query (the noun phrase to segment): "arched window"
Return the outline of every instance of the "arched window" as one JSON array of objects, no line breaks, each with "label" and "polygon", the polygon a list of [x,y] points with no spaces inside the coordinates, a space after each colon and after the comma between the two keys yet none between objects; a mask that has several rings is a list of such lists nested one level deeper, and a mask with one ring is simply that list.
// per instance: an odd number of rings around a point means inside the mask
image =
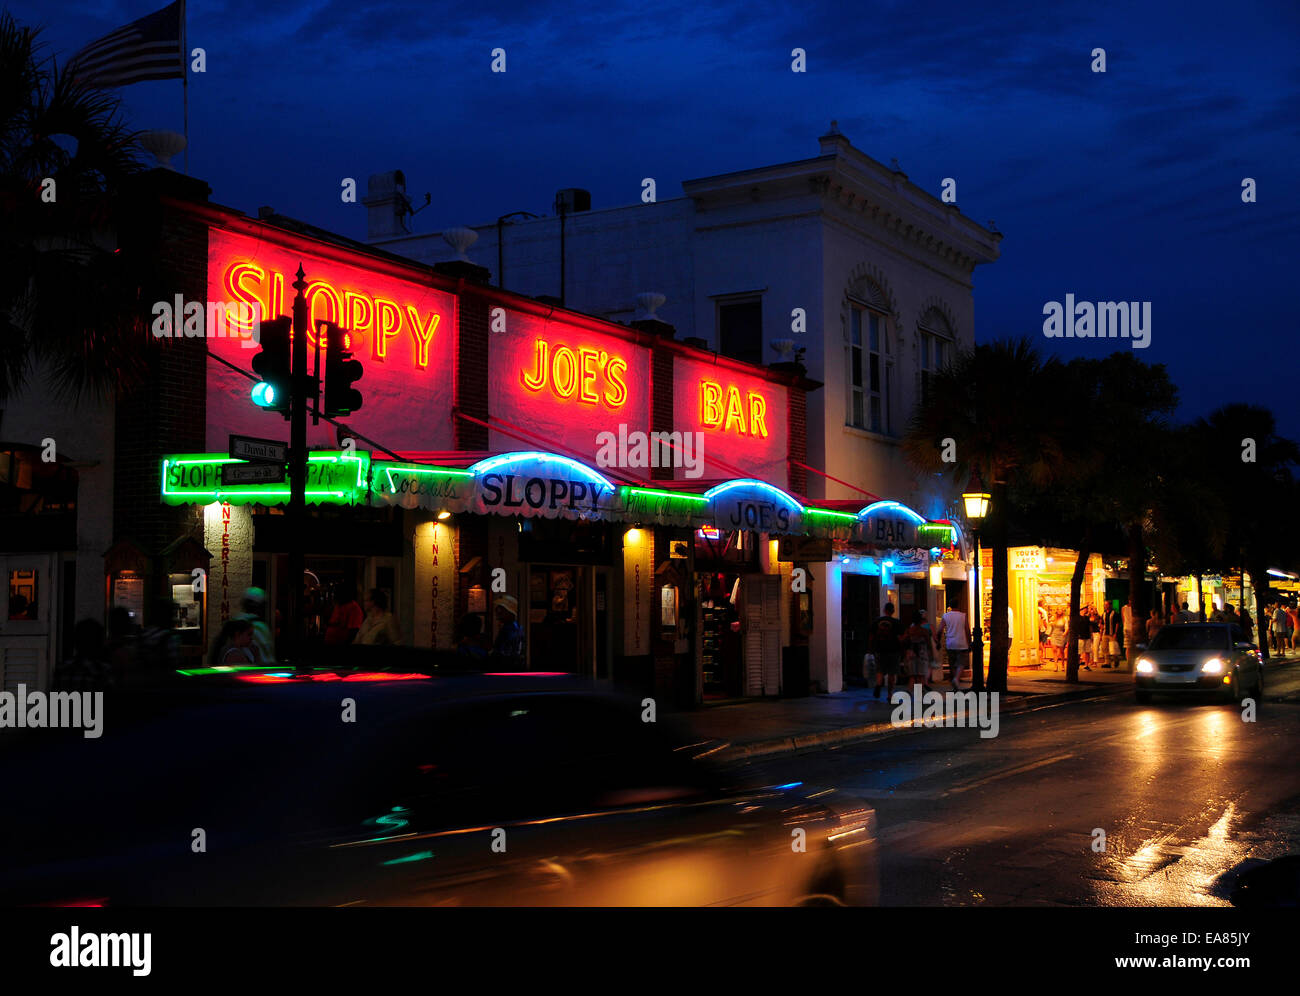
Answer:
[{"label": "arched window", "polygon": [[846,424],[872,432],[892,433],[891,399],[893,376],[893,358],[888,331],[888,308],[886,296],[876,282],[863,278],[851,285],[848,293],[849,319],[845,332],[846,400]]},{"label": "arched window", "polygon": [[952,361],[956,347],[954,331],[941,309],[931,306],[918,320],[918,338],[920,354],[920,403],[924,405],[929,401],[931,378]]}]

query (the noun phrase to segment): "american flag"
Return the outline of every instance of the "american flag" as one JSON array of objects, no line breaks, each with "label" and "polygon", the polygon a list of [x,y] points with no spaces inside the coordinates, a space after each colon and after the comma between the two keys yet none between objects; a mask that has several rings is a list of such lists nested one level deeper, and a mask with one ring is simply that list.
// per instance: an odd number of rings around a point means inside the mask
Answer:
[{"label": "american flag", "polygon": [[178,0],[168,6],[118,29],[80,50],[69,62],[66,71],[85,83],[102,87],[122,86],[149,80],[184,79],[186,66],[182,42],[183,0]]}]

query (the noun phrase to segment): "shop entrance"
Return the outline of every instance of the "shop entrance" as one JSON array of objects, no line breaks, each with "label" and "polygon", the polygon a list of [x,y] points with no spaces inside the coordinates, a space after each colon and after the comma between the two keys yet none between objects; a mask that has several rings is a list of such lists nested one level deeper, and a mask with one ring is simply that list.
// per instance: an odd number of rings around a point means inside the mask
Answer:
[{"label": "shop entrance", "polygon": [[928,576],[924,578],[897,578],[899,600],[896,616],[904,626],[910,626],[918,610],[929,612],[928,600],[929,594]]},{"label": "shop entrance", "polygon": [[55,590],[54,556],[47,554],[25,554],[0,557],[0,575],[7,580],[7,605],[0,619],[0,689],[15,693],[20,682],[34,689],[47,689],[52,678],[56,630],[52,623]]},{"label": "shop entrance", "polygon": [[739,612],[734,602],[739,598],[740,575],[721,572],[696,573],[696,584],[700,609],[700,636],[703,689],[703,698],[716,700],[741,697],[744,687],[744,674]]},{"label": "shop entrance", "polygon": [[590,567],[540,564],[530,564],[529,569],[529,595],[526,620],[527,658],[531,670],[551,670],[594,676],[595,670],[593,647],[594,639],[593,586]]},{"label": "shop entrance", "polygon": [[863,683],[867,678],[863,671],[863,659],[869,648],[869,635],[871,623],[879,615],[880,581],[878,577],[846,573],[842,575],[841,596],[841,621],[843,677],[845,686]]},{"label": "shop entrance", "polygon": [[[317,648],[323,645],[325,632],[333,610],[344,592],[350,590],[360,606],[364,603],[365,593],[363,588],[365,557],[328,557],[306,556],[303,577],[304,593],[304,611],[307,647]],[[277,555],[275,559],[275,615],[274,626],[277,649],[281,644],[282,630],[288,618],[289,604],[288,555]]]}]

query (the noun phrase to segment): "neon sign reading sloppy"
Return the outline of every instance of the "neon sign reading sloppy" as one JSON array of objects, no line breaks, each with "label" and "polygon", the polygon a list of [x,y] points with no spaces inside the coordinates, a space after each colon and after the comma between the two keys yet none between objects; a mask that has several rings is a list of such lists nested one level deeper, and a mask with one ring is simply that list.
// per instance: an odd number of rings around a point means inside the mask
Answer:
[{"label": "neon sign reading sloppy", "polygon": [[707,428],[767,439],[769,433],[765,422],[766,402],[762,395],[749,391],[743,404],[739,388],[733,385],[725,389],[718,383],[703,379],[700,383],[700,398],[699,417],[701,425]]},{"label": "neon sign reading sloppy", "polygon": [[[520,380],[524,387],[535,394],[548,388],[560,400],[575,399],[581,403],[594,406],[602,403],[608,408],[617,410],[626,403],[628,392],[624,376],[628,363],[621,357],[591,347],[581,346],[554,345],[543,339],[536,339],[531,369],[521,369]],[[597,381],[603,379],[603,389],[598,392]]]},{"label": "neon sign reading sloppy", "polygon": [[[309,342],[315,344],[314,330],[320,321],[332,321],[350,330],[357,341],[369,332],[372,344],[372,360],[386,361],[391,341],[406,331],[412,338],[416,366],[423,370],[429,366],[430,349],[442,316],[434,311],[423,316],[414,305],[406,304],[404,308],[394,301],[347,290],[341,293],[327,281],[310,281],[304,293],[309,309]],[[247,261],[236,261],[227,266],[223,274],[223,284],[226,295],[234,301],[260,305],[264,316],[287,315],[285,295],[285,275]],[[232,324],[244,331],[250,331],[250,326],[230,319]],[[288,305],[293,305],[291,288]]]}]

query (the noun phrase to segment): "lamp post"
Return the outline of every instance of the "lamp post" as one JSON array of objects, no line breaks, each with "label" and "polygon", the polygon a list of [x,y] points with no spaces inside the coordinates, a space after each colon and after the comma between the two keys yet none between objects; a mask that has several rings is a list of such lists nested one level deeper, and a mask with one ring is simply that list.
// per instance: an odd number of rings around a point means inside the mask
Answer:
[{"label": "lamp post", "polygon": [[987,513],[991,496],[984,491],[979,476],[974,474],[967,490],[962,496],[967,520],[971,523],[975,541],[974,564],[974,622],[972,630],[972,689],[979,691],[983,689],[983,659],[981,590],[979,577],[980,557],[979,527]]}]

